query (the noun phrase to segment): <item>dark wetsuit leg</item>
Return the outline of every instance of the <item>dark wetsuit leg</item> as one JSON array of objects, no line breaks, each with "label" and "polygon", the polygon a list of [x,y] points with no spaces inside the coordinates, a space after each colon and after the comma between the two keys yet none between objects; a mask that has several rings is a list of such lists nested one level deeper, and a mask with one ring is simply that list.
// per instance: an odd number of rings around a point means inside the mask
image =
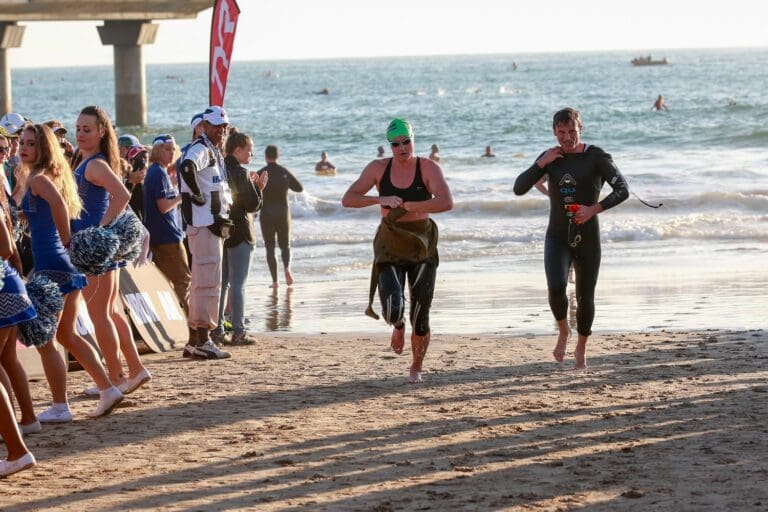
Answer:
[{"label": "dark wetsuit leg", "polygon": [[599,236],[599,231],[582,233],[583,240],[575,250],[574,266],[576,286],[577,310],[577,329],[579,334],[586,336],[592,335],[591,329],[595,314],[595,292],[601,260],[601,246]]},{"label": "dark wetsuit leg", "polygon": [[545,268],[548,286],[549,302],[552,313],[557,321],[565,319],[567,314],[568,302],[566,294],[567,278],[569,266],[573,261],[576,283],[577,317],[577,330],[580,335],[590,336],[595,313],[594,299],[601,258],[601,249],[598,229],[584,229],[580,231],[582,239],[576,248],[571,248],[566,241],[556,237],[547,237],[545,241]]},{"label": "dark wetsuit leg", "polygon": [[566,293],[568,270],[573,258],[571,251],[566,242],[556,237],[546,237],[545,242],[545,257],[544,261],[548,290],[548,297],[550,308],[556,320],[559,321],[565,319],[567,315],[568,305],[568,301]]},{"label": "dark wetsuit leg", "polygon": [[284,217],[277,221],[276,224],[277,242],[281,252],[281,257],[284,267],[286,270],[290,268],[291,255],[290,238],[290,218]]},{"label": "dark wetsuit leg", "polygon": [[408,266],[408,279],[410,291],[410,318],[414,333],[420,336],[424,336],[430,332],[429,318],[429,314],[433,297],[436,278],[436,266],[428,263],[422,263]]},{"label": "dark wetsuit leg", "polygon": [[424,336],[430,332],[429,319],[429,314],[433,297],[436,278],[436,266],[426,263],[404,265],[384,264],[380,265],[380,269],[378,285],[383,317],[389,324],[397,325],[402,323],[405,310],[405,291],[406,278],[409,288],[410,312],[410,321],[415,335]]},{"label": "dark wetsuit leg", "polygon": [[275,239],[277,232],[275,222],[261,214],[260,219],[260,225],[265,245],[266,257],[269,269],[273,282],[277,282],[277,264],[275,256]]},{"label": "dark wetsuit leg", "polygon": [[405,307],[404,289],[406,276],[405,267],[392,264],[379,264],[378,287],[383,319],[389,324],[394,325],[398,325],[402,323]]}]

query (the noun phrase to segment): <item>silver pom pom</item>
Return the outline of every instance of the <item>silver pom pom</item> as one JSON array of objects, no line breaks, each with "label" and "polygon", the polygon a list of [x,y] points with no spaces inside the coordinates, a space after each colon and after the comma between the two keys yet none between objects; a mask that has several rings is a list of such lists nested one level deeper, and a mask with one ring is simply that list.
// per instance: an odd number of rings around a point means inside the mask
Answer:
[{"label": "silver pom pom", "polygon": [[116,252],[119,246],[119,238],[109,230],[98,226],[92,226],[76,233],[72,236],[69,253],[72,264],[85,274],[93,276],[102,274],[108,271],[113,264]]},{"label": "silver pom pom", "polygon": [[128,208],[119,215],[116,218],[107,228],[118,237],[120,243],[115,255],[115,261],[133,261],[139,254],[141,250],[142,223],[131,209]]},{"label": "silver pom pom", "polygon": [[26,284],[27,293],[37,313],[37,317],[33,319],[19,324],[19,329],[21,342],[27,346],[43,347],[56,335],[58,315],[64,307],[64,300],[57,284],[43,275],[35,274]]}]

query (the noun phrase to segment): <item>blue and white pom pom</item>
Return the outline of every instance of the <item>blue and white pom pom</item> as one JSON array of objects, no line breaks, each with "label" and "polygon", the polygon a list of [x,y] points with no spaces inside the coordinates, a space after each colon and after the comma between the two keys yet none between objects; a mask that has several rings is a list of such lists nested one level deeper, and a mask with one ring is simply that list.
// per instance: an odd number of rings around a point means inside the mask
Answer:
[{"label": "blue and white pom pom", "polygon": [[25,346],[43,347],[56,335],[58,315],[64,305],[64,300],[57,284],[41,274],[35,274],[26,284],[27,293],[34,307],[37,314],[36,318],[19,324],[20,339]]},{"label": "blue and white pom pom", "polygon": [[5,278],[5,260],[1,258],[0,259],[0,288],[1,290],[4,286],[3,281]]},{"label": "blue and white pom pom", "polygon": [[10,203],[9,206],[10,213],[13,229],[12,238],[17,242],[21,242],[24,232],[26,221],[22,221],[19,216],[18,209],[13,203]]},{"label": "blue and white pom pom", "polygon": [[92,226],[74,234],[71,239],[69,252],[71,263],[86,275],[94,276],[103,274],[111,269],[120,242],[117,236],[109,230],[98,226]]},{"label": "blue and white pom pom", "polygon": [[138,256],[141,251],[141,240],[143,229],[143,225],[131,208],[128,208],[119,215],[116,218],[107,228],[119,238],[119,245],[114,258],[115,261],[132,261]]}]

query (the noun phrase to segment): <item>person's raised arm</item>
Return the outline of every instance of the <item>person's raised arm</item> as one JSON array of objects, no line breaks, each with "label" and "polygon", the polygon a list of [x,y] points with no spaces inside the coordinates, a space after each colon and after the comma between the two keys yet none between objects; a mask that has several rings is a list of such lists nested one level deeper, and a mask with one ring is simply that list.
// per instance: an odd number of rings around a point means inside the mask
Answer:
[{"label": "person's raised arm", "polygon": [[516,195],[524,195],[539,182],[546,173],[545,167],[559,158],[562,158],[562,149],[559,147],[553,147],[541,154],[534,163],[525,171],[519,175],[515,182],[513,190]]},{"label": "person's raised arm", "polygon": [[596,157],[596,165],[602,180],[609,183],[612,188],[612,192],[601,201],[591,206],[582,206],[574,215],[574,221],[578,224],[582,224],[588,221],[594,216],[619,204],[628,198],[629,193],[626,182],[613,161],[610,155],[601,151]]},{"label": "person's raised arm", "polygon": [[39,174],[30,179],[30,189],[33,194],[41,198],[47,202],[50,208],[54,223],[64,246],[68,246],[71,239],[70,219],[67,207],[62,196],[51,180],[43,174]]},{"label": "person's raised arm", "polygon": [[422,169],[425,184],[427,189],[433,196],[432,198],[424,201],[410,201],[404,202],[402,206],[409,212],[428,213],[437,213],[453,209],[453,202],[452,195],[439,165],[433,161],[427,160],[423,160],[423,165]]},{"label": "person's raised arm", "polygon": [[368,164],[359,177],[348,189],[345,193],[342,199],[342,206],[350,208],[360,208],[375,205],[379,205],[383,207],[394,208],[398,207],[402,205],[402,201],[399,197],[393,196],[385,196],[383,197],[366,195],[370,190],[376,186],[377,176],[381,173],[382,164],[380,160],[375,160]]},{"label": "person's raised arm", "polygon": [[96,185],[104,188],[110,196],[109,204],[107,209],[99,223],[100,226],[104,227],[114,220],[125,208],[130,200],[131,194],[123,184],[120,178],[116,175],[105,161],[100,159],[94,159],[89,162],[85,172],[85,176],[88,181]]}]

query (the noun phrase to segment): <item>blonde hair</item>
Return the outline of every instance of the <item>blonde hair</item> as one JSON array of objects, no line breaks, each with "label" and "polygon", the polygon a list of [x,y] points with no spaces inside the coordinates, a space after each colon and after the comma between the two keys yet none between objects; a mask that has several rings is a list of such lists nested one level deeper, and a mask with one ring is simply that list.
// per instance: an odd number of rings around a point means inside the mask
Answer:
[{"label": "blonde hair", "polygon": [[[165,144],[154,144],[151,148],[148,159],[148,163],[159,163],[160,157],[161,152]],[[172,158],[170,162],[167,167],[170,168],[178,159],[181,155],[181,151],[179,145],[174,143],[174,149]]]},{"label": "blonde hair", "polygon": [[25,132],[30,132],[34,135],[36,150],[36,159],[26,171],[29,175],[46,174],[54,184],[61,195],[68,211],[69,219],[79,218],[83,208],[73,173],[60,148],[54,134],[48,126],[39,124],[31,124],[23,128]]}]

